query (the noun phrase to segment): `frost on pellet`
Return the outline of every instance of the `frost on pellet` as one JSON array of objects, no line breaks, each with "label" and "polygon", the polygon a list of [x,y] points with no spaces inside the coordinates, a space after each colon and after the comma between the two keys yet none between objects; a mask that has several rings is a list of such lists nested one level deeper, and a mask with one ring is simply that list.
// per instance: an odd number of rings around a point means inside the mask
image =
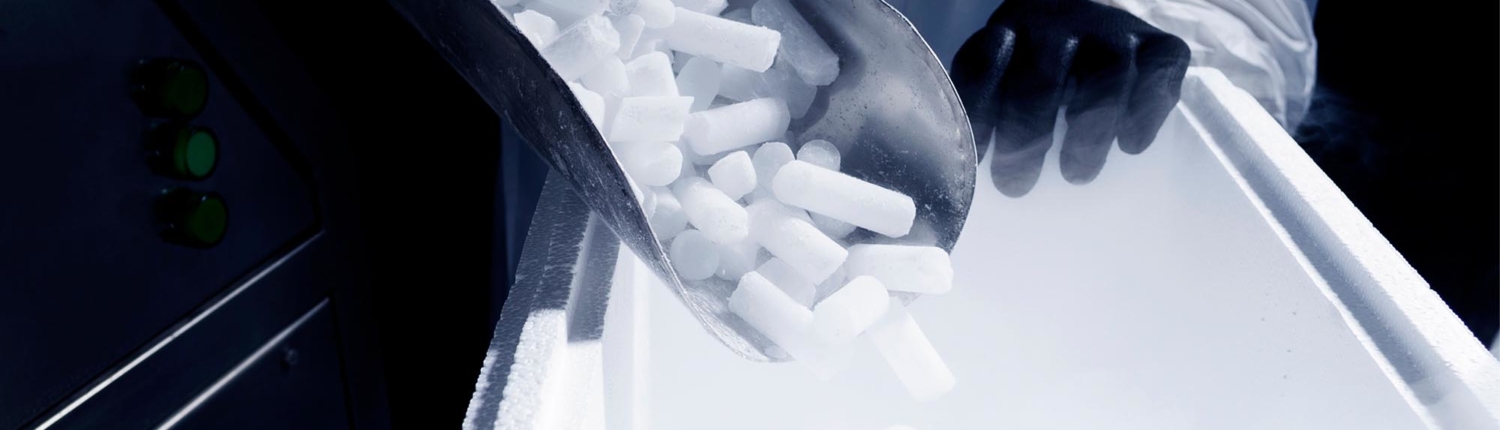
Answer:
[{"label": "frost on pellet", "polygon": [[727,282],[735,286],[728,299],[728,310],[774,343],[767,355],[792,359],[827,381],[844,369],[859,342],[871,343],[915,399],[934,399],[951,389],[955,378],[893,292],[942,294],[952,288],[952,265],[942,248],[890,244],[912,232],[918,208],[908,195],[842,172],[846,152],[859,153],[858,142],[794,139],[804,132],[792,124],[807,116],[822,87],[839,79],[840,60],[817,30],[786,0],[760,0],[729,9],[726,0],[503,0],[495,2],[566,82],[619,161],[675,271],[685,281]]}]

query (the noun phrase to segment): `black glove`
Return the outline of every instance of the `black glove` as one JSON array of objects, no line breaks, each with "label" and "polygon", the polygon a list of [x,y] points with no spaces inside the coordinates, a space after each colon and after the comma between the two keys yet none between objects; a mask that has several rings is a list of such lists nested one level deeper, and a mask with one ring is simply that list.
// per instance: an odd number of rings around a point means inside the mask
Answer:
[{"label": "black glove", "polygon": [[[951,69],[952,79],[966,108],[982,156],[993,130],[996,144],[991,172],[995,186],[1004,194],[1015,197],[1026,194],[1037,182],[1052,136],[1059,107],[1066,104],[1068,129],[1061,149],[1060,166],[1064,178],[1074,184],[1089,183],[1099,174],[1115,137],[1124,153],[1139,154],[1153,141],[1167,114],[1179,99],[1181,83],[1191,56],[1185,42],[1152,26],[1122,10],[1085,0],[1007,0],[994,12],[986,26],[969,38],[956,54]],[[1064,91],[1071,83],[1073,92]]]}]

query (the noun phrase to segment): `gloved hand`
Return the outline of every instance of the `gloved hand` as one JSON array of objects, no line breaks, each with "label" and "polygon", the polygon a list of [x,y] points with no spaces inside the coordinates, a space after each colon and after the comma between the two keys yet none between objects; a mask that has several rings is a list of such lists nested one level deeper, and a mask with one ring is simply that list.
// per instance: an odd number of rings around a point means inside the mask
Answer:
[{"label": "gloved hand", "polygon": [[1060,166],[1064,178],[1074,184],[1088,183],[1097,176],[1116,137],[1124,153],[1139,154],[1153,141],[1167,114],[1179,99],[1181,83],[1190,59],[1189,48],[1183,41],[1152,26],[1122,10],[1085,0],[1005,0],[989,19],[987,26],[970,37],[956,54],[951,69],[952,79],[966,108],[982,156],[993,132],[996,144],[990,172],[995,185],[1005,195],[1016,197],[1026,194],[1038,180],[1045,155],[1052,142],[1058,108],[1066,104],[1068,129],[1061,149]]}]

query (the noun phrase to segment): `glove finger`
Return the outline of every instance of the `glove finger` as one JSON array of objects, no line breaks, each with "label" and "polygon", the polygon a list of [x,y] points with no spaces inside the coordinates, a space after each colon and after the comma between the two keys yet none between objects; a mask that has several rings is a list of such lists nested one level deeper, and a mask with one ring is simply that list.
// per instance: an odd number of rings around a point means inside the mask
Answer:
[{"label": "glove finger", "polygon": [[1191,58],[1189,48],[1181,39],[1166,33],[1141,34],[1141,42],[1136,52],[1136,65],[1138,75],[1131,93],[1127,111],[1118,133],[1121,150],[1132,155],[1142,152],[1151,144],[1170,111],[1180,99],[1182,81]]},{"label": "glove finger", "polygon": [[1000,85],[998,104],[999,112],[994,134],[995,147],[991,168],[992,179],[996,187],[1007,196],[1018,197],[1028,193],[1039,177],[1045,154],[1052,142],[1052,135],[1067,78],[1069,65],[1077,48],[1077,41],[1070,38],[1050,37],[1041,32],[1018,32],[1013,62],[1025,66],[1009,70]]},{"label": "glove finger", "polygon": [[1116,37],[1083,39],[1070,71],[1077,81],[1065,115],[1068,126],[1060,153],[1060,169],[1065,180],[1075,184],[1085,184],[1091,182],[1101,170],[1117,133],[1117,126],[1128,101],[1130,88],[1136,79],[1134,57],[1135,39],[1126,34]]},{"label": "glove finger", "polygon": [[979,30],[963,44],[956,54],[950,68],[952,81],[962,101],[971,125],[978,153],[981,157],[986,153],[991,135],[998,118],[998,95],[1000,83],[1014,51],[1016,35],[1009,27],[993,26]]}]

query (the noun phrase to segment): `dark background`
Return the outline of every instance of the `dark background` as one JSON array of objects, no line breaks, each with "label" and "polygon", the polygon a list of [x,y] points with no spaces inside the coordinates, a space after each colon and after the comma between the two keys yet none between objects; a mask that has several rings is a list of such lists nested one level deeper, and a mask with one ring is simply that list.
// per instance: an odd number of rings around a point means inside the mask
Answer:
[{"label": "dark background", "polygon": [[386,378],[392,428],[456,427],[461,423],[508,286],[502,199],[499,181],[501,127],[499,117],[387,2],[379,0],[256,0],[281,37],[287,41],[323,95],[330,100],[348,129],[361,183],[360,206],[369,243],[366,250]]},{"label": "dark background", "polygon": [[1316,162],[1486,345],[1495,338],[1500,300],[1497,274],[1500,264],[1500,180],[1496,171],[1500,160],[1500,72],[1499,2],[1480,2],[1430,4],[1384,1],[1322,0],[1315,16],[1315,31],[1318,38],[1318,83],[1308,116],[1295,136]]}]

